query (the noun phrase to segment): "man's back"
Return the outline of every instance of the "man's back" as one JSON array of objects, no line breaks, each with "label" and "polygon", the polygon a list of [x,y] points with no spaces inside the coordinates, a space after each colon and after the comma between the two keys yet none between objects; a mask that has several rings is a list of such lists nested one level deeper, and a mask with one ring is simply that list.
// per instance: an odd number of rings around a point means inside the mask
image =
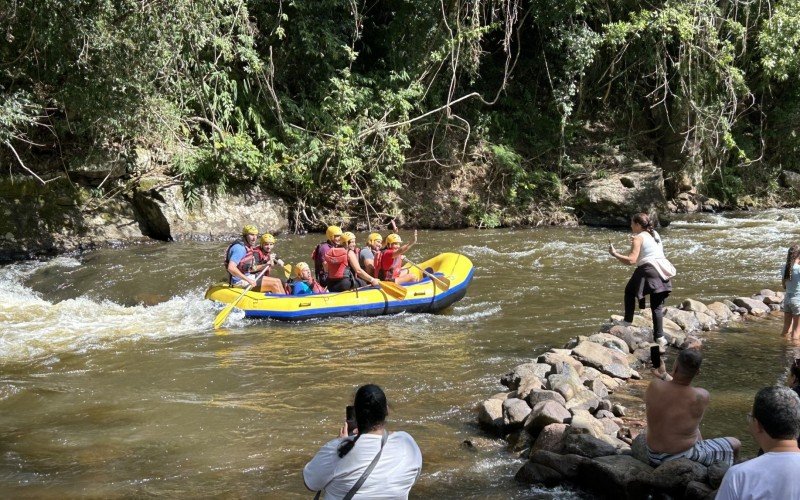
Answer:
[{"label": "man's back", "polygon": [[759,457],[734,466],[726,472],[725,480],[716,496],[716,500],[753,499],[800,499],[800,479],[796,476],[800,471],[800,453],[770,452]]},{"label": "man's back", "polygon": [[664,453],[679,453],[692,447],[700,438],[699,425],[709,401],[709,395],[706,390],[671,381],[654,380],[648,387],[645,396],[647,423],[647,446],[655,452]]}]

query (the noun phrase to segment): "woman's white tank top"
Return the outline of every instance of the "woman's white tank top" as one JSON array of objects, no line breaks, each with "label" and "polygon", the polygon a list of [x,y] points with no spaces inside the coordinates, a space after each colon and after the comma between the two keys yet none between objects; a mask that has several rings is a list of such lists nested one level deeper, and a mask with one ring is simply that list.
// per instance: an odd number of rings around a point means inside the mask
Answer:
[{"label": "woman's white tank top", "polygon": [[645,260],[665,258],[662,242],[657,232],[654,231],[655,236],[660,239],[658,243],[647,231],[642,231],[639,235],[642,239],[642,243],[637,261],[637,266],[642,265]]}]

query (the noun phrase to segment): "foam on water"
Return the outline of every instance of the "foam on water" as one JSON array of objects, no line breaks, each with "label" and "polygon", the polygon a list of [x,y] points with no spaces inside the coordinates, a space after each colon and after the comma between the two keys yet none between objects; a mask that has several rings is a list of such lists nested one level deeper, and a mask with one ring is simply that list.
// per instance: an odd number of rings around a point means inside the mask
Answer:
[{"label": "foam on water", "polygon": [[[94,348],[102,348],[119,341],[185,335],[209,330],[216,311],[215,305],[203,299],[203,289],[196,289],[154,306],[137,306],[127,307],[107,300],[99,301],[84,297],[55,302],[46,301],[35,291],[24,285],[24,280],[39,271],[54,266],[74,267],[82,265],[76,259],[58,258],[45,262],[28,262],[10,265],[0,269],[0,362],[23,362],[42,359],[65,352],[79,352]],[[234,312],[229,320],[235,323],[242,320]]]}]

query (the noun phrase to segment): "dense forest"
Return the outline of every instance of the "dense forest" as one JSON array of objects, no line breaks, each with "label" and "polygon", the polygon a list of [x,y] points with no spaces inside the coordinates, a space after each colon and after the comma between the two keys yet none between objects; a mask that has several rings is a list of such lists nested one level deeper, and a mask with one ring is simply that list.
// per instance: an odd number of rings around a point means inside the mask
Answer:
[{"label": "dense forest", "polygon": [[[576,181],[605,175],[604,153],[636,152],[663,169],[668,195],[690,186],[733,207],[742,196],[769,198],[777,192],[782,170],[800,170],[800,0],[654,0],[202,0],[3,0],[0,10],[0,153],[4,175],[32,177],[44,185],[57,177],[88,188],[89,196],[101,199],[118,194],[145,173],[137,158],[144,151],[156,161],[147,164],[182,183],[189,202],[199,186],[223,191],[239,183],[255,183],[287,200],[296,229],[318,227],[323,213],[358,213],[379,219],[395,212],[405,190],[463,174],[465,165],[483,170],[485,189],[471,193],[470,214],[476,226],[496,226],[510,213],[567,204]],[[88,163],[116,162],[125,166],[125,174],[86,183],[76,172]]]}]

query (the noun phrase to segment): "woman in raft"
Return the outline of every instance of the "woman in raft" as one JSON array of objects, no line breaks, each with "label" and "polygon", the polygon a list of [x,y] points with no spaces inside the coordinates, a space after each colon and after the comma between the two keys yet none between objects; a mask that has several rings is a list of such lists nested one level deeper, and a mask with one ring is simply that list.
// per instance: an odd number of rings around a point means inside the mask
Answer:
[{"label": "woman in raft", "polygon": [[325,265],[328,276],[327,287],[329,292],[339,292],[362,287],[369,284],[375,286],[379,285],[380,281],[376,278],[371,276],[363,270],[359,264],[358,254],[354,234],[350,232],[344,232],[341,237],[341,245],[330,249],[325,256]]},{"label": "woman in raft", "polygon": [[788,250],[787,258],[783,272],[782,283],[785,293],[782,309],[784,313],[783,335],[789,335],[794,339],[800,338],[800,246],[794,243]]},{"label": "woman in raft", "polygon": [[628,255],[619,254],[611,244],[607,250],[616,259],[626,265],[637,265],[636,269],[625,287],[624,298],[624,321],[626,325],[632,323],[637,299],[641,308],[645,308],[645,296],[649,295],[652,314],[654,340],[658,345],[651,347],[652,374],[667,381],[670,377],[661,359],[660,349],[666,346],[663,329],[664,304],[672,289],[670,278],[675,275],[675,270],[664,254],[661,238],[654,228],[650,217],[644,213],[638,213],[631,218],[631,248]]},{"label": "woman in raft", "polygon": [[378,278],[385,281],[392,281],[401,285],[405,283],[416,281],[416,277],[410,273],[407,269],[402,269],[402,257],[417,241],[417,232],[415,229],[413,241],[401,246],[402,242],[401,237],[395,233],[388,235],[386,239],[386,247],[381,251],[379,261],[376,261],[375,268],[378,274]]}]

